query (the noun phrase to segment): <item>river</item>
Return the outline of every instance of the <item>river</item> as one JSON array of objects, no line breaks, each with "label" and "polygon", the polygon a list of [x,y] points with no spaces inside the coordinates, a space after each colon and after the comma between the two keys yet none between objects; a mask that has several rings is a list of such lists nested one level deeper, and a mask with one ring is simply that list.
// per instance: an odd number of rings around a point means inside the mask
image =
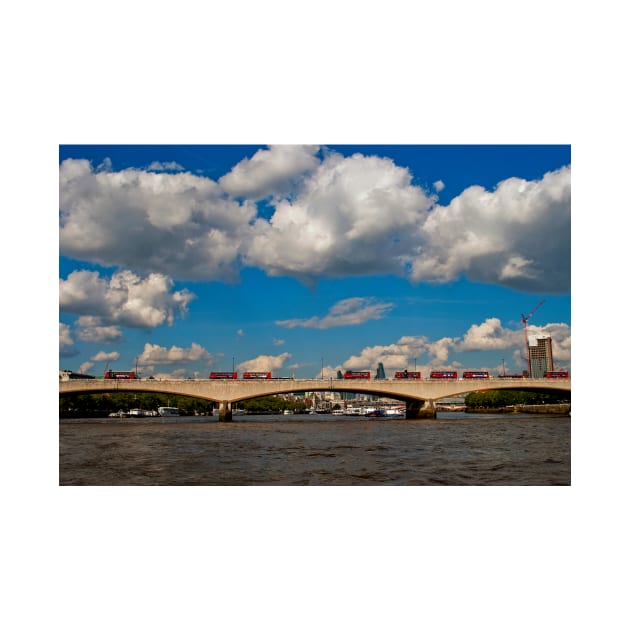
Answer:
[{"label": "river", "polygon": [[364,485],[571,485],[570,417],[531,415],[477,415],[442,411],[435,420],[392,420],[340,418],[335,416],[236,416],[233,423],[222,423],[206,418],[61,420],[59,427],[59,481],[60,485]]}]

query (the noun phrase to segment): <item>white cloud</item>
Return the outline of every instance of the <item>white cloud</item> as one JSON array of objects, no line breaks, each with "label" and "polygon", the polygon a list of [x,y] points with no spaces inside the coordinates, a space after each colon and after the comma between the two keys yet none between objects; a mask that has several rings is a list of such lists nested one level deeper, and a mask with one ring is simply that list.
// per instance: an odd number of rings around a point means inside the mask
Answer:
[{"label": "white cloud", "polygon": [[[124,266],[145,273],[158,273],[181,279],[236,281],[243,266],[258,267],[270,275],[294,277],[309,284],[323,278],[390,273],[404,276],[415,282],[450,282],[465,274],[472,281],[498,284],[521,290],[544,292],[568,292],[570,284],[570,166],[558,169],[533,182],[514,177],[498,183],[493,191],[472,185],[445,206],[436,205],[436,195],[413,185],[411,173],[388,158],[358,154],[347,157],[328,150],[320,161],[316,147],[289,146],[263,148],[250,158],[242,161],[218,181],[184,172],[150,172],[133,169],[117,171],[93,169],[87,160],[65,160],[60,167],[60,252],[68,257],[106,265]],[[270,218],[259,217],[254,201],[269,196]],[[437,179],[432,188],[439,193],[444,183]],[[247,197],[242,204],[228,195]]]},{"label": "white cloud", "polygon": [[570,166],[546,174],[541,180],[534,181],[512,178],[500,182],[494,191],[490,192],[478,186],[469,187],[446,206],[435,206],[420,231],[420,241],[417,255],[413,258],[410,276],[413,281],[445,282],[454,280],[463,274],[473,281],[500,284],[521,290],[558,292],[570,290],[570,205],[571,199]]},{"label": "white cloud", "polygon": [[74,356],[79,353],[74,346],[74,340],[73,340],[70,327],[66,324],[59,322],[59,354],[63,357],[69,357]]},{"label": "white cloud", "polygon": [[152,171],[185,171],[184,167],[177,163],[173,161],[169,162],[163,162],[153,161],[147,168],[147,170]]},{"label": "white cloud", "polygon": [[285,340],[281,339],[273,338],[272,341],[273,345],[278,346],[282,346],[285,344]]},{"label": "white cloud", "polygon": [[238,335],[236,336],[243,337],[245,335],[245,331],[244,333],[243,329],[238,329],[236,333]]},{"label": "white cloud", "polygon": [[79,372],[83,374],[88,373],[88,371],[92,368],[94,364],[93,363],[88,361],[89,362],[85,362],[80,365]]},{"label": "white cloud", "polygon": [[[523,365],[522,358],[525,354],[525,343],[522,329],[515,330],[503,328],[498,318],[489,318],[480,324],[473,324],[462,337],[444,337],[431,342],[426,336],[417,337],[409,336],[402,337],[395,343],[388,345],[376,345],[363,348],[359,354],[349,357],[343,364],[344,369],[375,369],[380,361],[386,369],[403,369],[415,364],[419,358],[423,360],[422,368],[426,370],[435,367],[447,367],[453,353],[492,350],[514,350],[513,359],[517,365]],[[528,326],[530,345],[535,345],[537,337],[551,337],[554,360],[561,362],[570,362],[571,350],[569,325],[562,323],[554,323],[543,326]]]},{"label": "white cloud", "polygon": [[105,353],[107,352],[101,351],[91,357],[92,361],[100,362],[117,361],[120,357],[120,353],[116,351]]},{"label": "white cloud", "polygon": [[488,318],[481,324],[473,324],[465,334],[463,340],[459,343],[457,349],[460,351],[491,350],[508,349],[525,341],[521,331],[508,330],[502,327],[500,319],[496,318]]},{"label": "white cloud", "polygon": [[341,326],[357,325],[373,319],[380,319],[386,315],[394,305],[393,303],[382,303],[376,302],[371,298],[358,298],[348,298],[340,301],[331,307],[328,314],[321,318],[316,316],[306,319],[294,319],[275,321],[278,326],[293,328],[297,327],[323,329]]},{"label": "white cloud", "polygon": [[248,371],[261,371],[266,372],[276,370],[282,368],[287,360],[291,358],[291,354],[287,352],[277,355],[260,355],[254,359],[248,360],[238,364],[238,370],[243,372]]},{"label": "white cloud", "polygon": [[437,192],[441,192],[445,187],[445,185],[443,181],[439,180],[435,182],[434,181],[433,186],[436,191]]},{"label": "white cloud", "polygon": [[[144,279],[128,270],[114,273],[109,280],[92,271],[75,271],[70,274],[66,280],[59,280],[61,310],[71,313],[90,316],[78,322],[85,328],[96,328],[105,327],[100,331],[101,335],[115,335],[115,329],[106,327],[118,325],[140,328],[152,328],[166,324],[171,325],[177,315],[182,316],[186,314],[189,302],[194,298],[193,294],[186,290],[172,292],[173,280],[160,274],[151,274]],[[94,332],[93,336],[98,336],[99,332]],[[84,335],[92,334],[86,331]]]},{"label": "white cloud", "polygon": [[316,146],[284,145],[276,145],[266,149],[260,149],[250,158],[245,158],[234,167],[230,172],[219,179],[219,183],[224,190],[235,196],[245,196],[251,199],[261,199],[270,195],[285,194],[289,192],[291,183],[303,174],[316,168],[320,162],[315,155],[320,148]]},{"label": "white cloud", "polygon": [[209,363],[213,362],[215,357],[197,343],[192,343],[190,348],[182,348],[175,346],[168,348],[154,344],[146,343],[143,351],[138,357],[138,363],[144,365],[154,365],[159,364],[163,365],[186,364],[202,361]]},{"label": "white cloud", "polygon": [[131,169],[115,172],[93,170],[88,161],[67,159],[60,166],[60,253],[76,259],[92,261],[104,265],[124,266],[143,272],[156,272],[187,279],[201,278],[234,281],[238,275],[241,243],[248,241],[249,223],[255,214],[255,207],[250,203],[241,204],[227,199],[217,183],[207,178],[185,173],[157,173]]},{"label": "white cloud", "polygon": [[411,184],[411,175],[408,170],[397,166],[388,158],[356,154],[347,158],[331,152],[318,167],[304,178],[299,189],[291,199],[279,200],[275,205],[275,211],[270,220],[259,219],[254,223],[253,237],[244,260],[247,264],[260,267],[271,275],[289,275],[308,281],[323,277],[336,277],[377,273],[402,273],[404,265],[417,243],[417,233],[432,202],[425,192]]},{"label": "white cloud", "polygon": [[404,336],[395,343],[387,345],[378,345],[366,347],[357,355],[349,357],[343,364],[343,368],[360,370],[375,369],[378,363],[382,362],[385,368],[400,370],[414,364],[417,359],[430,351],[432,345],[426,337]]},{"label": "white cloud", "polygon": [[78,318],[76,324],[78,328],[77,335],[81,341],[93,343],[113,343],[121,341],[124,338],[120,327],[114,325],[106,326],[100,325],[100,318],[85,315]]}]

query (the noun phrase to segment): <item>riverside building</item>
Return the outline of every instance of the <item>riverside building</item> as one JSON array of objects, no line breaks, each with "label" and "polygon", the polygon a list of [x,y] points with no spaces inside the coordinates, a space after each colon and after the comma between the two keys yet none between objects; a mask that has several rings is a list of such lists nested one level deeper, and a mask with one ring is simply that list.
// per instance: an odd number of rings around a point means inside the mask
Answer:
[{"label": "riverside building", "polygon": [[545,373],[553,370],[552,342],[551,337],[547,337],[537,339],[537,346],[529,346],[531,373],[531,378],[543,378]]}]

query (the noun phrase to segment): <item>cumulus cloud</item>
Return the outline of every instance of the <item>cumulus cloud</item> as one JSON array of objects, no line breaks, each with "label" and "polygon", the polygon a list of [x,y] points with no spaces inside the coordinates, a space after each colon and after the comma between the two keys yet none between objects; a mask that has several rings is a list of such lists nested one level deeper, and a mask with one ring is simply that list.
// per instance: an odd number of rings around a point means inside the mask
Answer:
[{"label": "cumulus cloud", "polygon": [[77,329],[77,336],[82,341],[92,343],[113,343],[121,341],[124,338],[120,327],[114,325],[106,326],[100,325],[101,319],[98,317],[84,315],[78,318],[76,323]]},{"label": "cumulus cloud", "polygon": [[185,364],[193,363],[197,361],[203,361],[207,363],[212,363],[215,357],[197,343],[192,343],[190,348],[182,348],[175,346],[168,348],[154,344],[146,343],[143,352],[138,357],[138,363],[144,365],[154,365],[158,364],[162,365]]},{"label": "cumulus cloud", "polygon": [[496,318],[488,318],[481,324],[473,324],[465,334],[463,339],[458,346],[458,350],[464,351],[485,350],[497,350],[509,348],[521,343],[523,336],[521,331],[508,330],[502,327],[500,319]]},{"label": "cumulus cloud", "polygon": [[344,362],[342,367],[346,369],[373,369],[381,361],[386,369],[404,369],[414,362],[418,358],[431,350],[432,345],[426,336],[403,336],[395,343],[387,345],[378,345],[365,347],[358,355],[351,356]]},{"label": "cumulus cloud", "polygon": [[[570,165],[544,175],[540,180],[506,179],[491,190],[472,185],[444,206],[438,205],[436,194],[445,187],[441,179],[433,183],[432,193],[412,184],[412,174],[388,158],[357,153],[348,157],[326,150],[320,160],[317,146],[271,146],[240,162],[217,182],[185,172],[149,172],[131,168],[116,172],[92,167],[88,160],[65,160],[60,167],[60,252],[66,256],[110,266],[129,267],[144,273],[157,273],[181,279],[236,281],[243,266],[258,267],[273,276],[291,276],[311,285],[321,278],[397,273],[413,282],[450,282],[464,275],[473,281],[498,284],[519,290],[560,293],[570,289]],[[259,215],[255,201],[267,198],[267,217]]]},{"label": "cumulus cloud", "polygon": [[342,300],[331,307],[327,315],[323,317],[314,316],[306,319],[293,319],[276,321],[276,325],[288,328],[293,328],[297,327],[323,329],[341,326],[357,325],[373,319],[380,319],[386,315],[394,305],[393,303],[382,303],[376,302],[371,298],[356,297]]},{"label": "cumulus cloud", "polygon": [[[525,349],[522,329],[505,329],[498,318],[489,318],[480,324],[473,324],[462,337],[445,337],[432,341],[424,336],[402,336],[397,342],[387,345],[376,345],[363,348],[359,354],[349,357],[343,364],[344,369],[374,369],[381,361],[386,369],[403,369],[415,363],[419,358],[424,362],[423,368],[448,367],[452,352],[468,352],[486,350],[514,350],[514,359],[517,364],[521,364]],[[530,345],[535,345],[538,337],[551,337],[554,360],[563,361],[571,361],[570,327],[563,323],[553,323],[543,326],[528,326]]]},{"label": "cumulus cloud", "polygon": [[239,371],[258,371],[267,372],[282,368],[287,360],[291,358],[292,354],[285,352],[279,355],[260,355],[254,359],[248,360],[238,364]]},{"label": "cumulus cloud", "polygon": [[70,327],[66,324],[59,322],[59,354],[63,357],[69,357],[74,356],[79,353],[74,346],[74,340],[73,340]]},{"label": "cumulus cloud", "polygon": [[253,236],[245,257],[245,263],[264,269],[269,275],[288,275],[311,282],[319,277],[336,277],[377,273],[401,273],[410,253],[416,249],[418,228],[424,221],[432,200],[423,190],[411,184],[412,177],[408,170],[397,166],[388,158],[356,154],[347,158],[331,152],[315,170],[305,177],[298,192],[290,199],[283,199],[275,203],[275,211],[269,220],[259,219],[254,223]]},{"label": "cumulus cloud", "polygon": [[76,259],[92,261],[107,266],[129,267],[142,272],[155,272],[186,279],[212,279],[233,281],[238,277],[240,244],[247,241],[247,234],[256,211],[252,203],[238,203],[227,198],[217,183],[212,180],[187,173],[159,173],[130,169],[115,172],[94,170],[87,160],[67,159],[60,166],[60,253]]},{"label": "cumulus cloud", "polygon": [[414,281],[449,282],[464,274],[473,281],[499,284],[522,290],[554,292],[568,291],[570,287],[570,166],[546,174],[541,180],[534,181],[512,178],[500,182],[492,193],[479,186],[471,186],[445,206],[435,206],[419,233],[420,241],[418,253],[411,262],[410,278]]},{"label": "cumulus cloud", "polygon": [[316,156],[319,146],[276,145],[266,149],[259,150],[250,158],[245,158],[240,162],[227,174],[219,179],[219,183],[224,190],[235,196],[244,196],[256,200],[272,195],[286,194],[290,189],[291,184],[301,175],[316,168],[320,162]]},{"label": "cumulus cloud", "polygon": [[129,271],[116,272],[108,279],[93,271],[75,271],[70,274],[66,280],[60,279],[60,309],[69,313],[90,316],[78,321],[84,328],[101,329],[92,333],[83,333],[94,337],[110,335],[110,341],[116,334],[115,329],[110,327],[119,325],[138,328],[152,328],[166,324],[171,325],[176,317],[186,315],[189,303],[195,296],[187,290],[172,291],[174,283],[171,279],[160,274],[151,274],[143,278]]}]

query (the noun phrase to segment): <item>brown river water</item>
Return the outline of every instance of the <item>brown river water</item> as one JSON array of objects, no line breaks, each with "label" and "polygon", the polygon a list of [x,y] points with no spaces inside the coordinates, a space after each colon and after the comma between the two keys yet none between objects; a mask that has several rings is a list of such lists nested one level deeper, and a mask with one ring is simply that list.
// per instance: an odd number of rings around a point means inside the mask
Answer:
[{"label": "brown river water", "polygon": [[570,417],[531,415],[478,415],[444,412],[435,420],[402,420],[354,419],[325,416],[237,416],[231,424],[205,418],[62,420],[59,426],[59,485],[225,485],[232,486],[257,485],[571,485]]}]

